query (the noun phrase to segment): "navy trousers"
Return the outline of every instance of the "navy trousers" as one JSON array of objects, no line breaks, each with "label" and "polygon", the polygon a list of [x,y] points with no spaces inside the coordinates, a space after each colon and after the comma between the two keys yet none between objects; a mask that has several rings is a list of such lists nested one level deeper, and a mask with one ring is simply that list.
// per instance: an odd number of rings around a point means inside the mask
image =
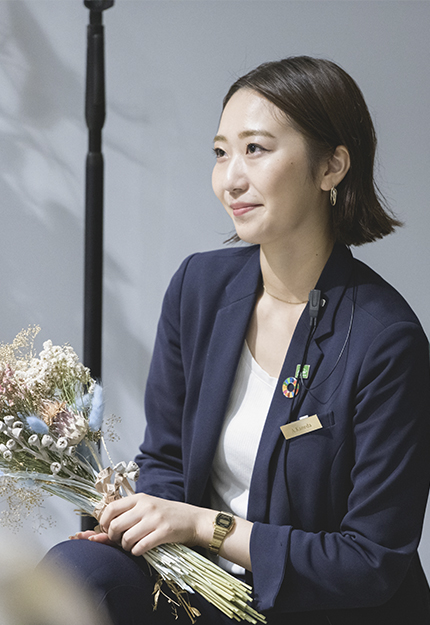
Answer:
[{"label": "navy trousers", "polygon": [[[172,610],[172,606],[164,596],[160,595],[157,610],[153,611],[153,592],[157,574],[151,570],[143,557],[134,557],[120,549],[86,540],[71,540],[57,545],[49,551],[44,560],[44,564],[63,569],[74,577],[78,583],[92,594],[98,607],[107,611],[114,625],[186,625],[190,625],[191,621],[182,607],[177,608],[177,618]],[[217,609],[197,594],[188,594],[190,603],[202,613],[197,620],[198,625],[232,625],[237,622],[226,617]],[[164,584],[163,591],[173,597]]]},{"label": "navy trousers", "polygon": [[[135,557],[120,549],[86,540],[70,540],[54,546],[45,557],[43,563],[55,567],[59,567],[76,579],[78,583],[93,595],[97,606],[104,612],[107,610],[113,625],[190,625],[191,621],[182,606],[177,609],[177,618],[172,610],[172,606],[165,597],[160,596],[157,609],[153,611],[153,590],[158,575],[151,570],[143,557]],[[202,614],[197,618],[196,625],[237,625],[237,621],[228,618],[199,594],[188,594],[189,602]],[[276,614],[268,618],[268,625],[330,625],[330,621],[322,613],[306,613],[304,614]],[[162,589],[171,596],[165,585]]]}]

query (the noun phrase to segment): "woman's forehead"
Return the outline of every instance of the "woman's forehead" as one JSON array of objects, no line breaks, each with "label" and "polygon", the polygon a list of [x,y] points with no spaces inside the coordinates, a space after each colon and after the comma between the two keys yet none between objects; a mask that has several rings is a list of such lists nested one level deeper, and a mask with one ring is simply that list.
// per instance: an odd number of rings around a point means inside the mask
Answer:
[{"label": "woman's forehead", "polygon": [[286,129],[287,126],[291,127],[285,115],[278,107],[256,91],[249,89],[240,89],[233,95],[227,103],[224,109],[221,117],[218,131],[215,140],[223,140],[228,139],[230,135],[241,139],[258,135],[261,136],[274,137],[280,132]]}]

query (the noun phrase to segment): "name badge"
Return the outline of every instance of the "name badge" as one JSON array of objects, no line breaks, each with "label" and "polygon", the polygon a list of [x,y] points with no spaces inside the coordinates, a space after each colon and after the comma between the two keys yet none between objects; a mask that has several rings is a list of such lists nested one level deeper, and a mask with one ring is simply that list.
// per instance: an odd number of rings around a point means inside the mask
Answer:
[{"label": "name badge", "polygon": [[323,427],[317,415],[316,414],[309,417],[303,417],[297,421],[292,422],[282,426],[280,428],[286,440],[314,431]]}]

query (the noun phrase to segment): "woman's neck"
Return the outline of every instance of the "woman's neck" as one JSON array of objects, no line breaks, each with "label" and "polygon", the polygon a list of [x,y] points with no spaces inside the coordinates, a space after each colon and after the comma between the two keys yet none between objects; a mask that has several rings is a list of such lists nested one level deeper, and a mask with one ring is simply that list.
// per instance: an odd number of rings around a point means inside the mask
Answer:
[{"label": "woman's neck", "polygon": [[267,293],[275,298],[288,303],[297,303],[307,301],[309,293],[315,286],[324,267],[332,251],[334,243],[331,239],[323,239],[311,246],[303,243],[295,245],[287,245],[280,247],[279,245],[261,246],[260,253],[260,261],[264,287]]}]

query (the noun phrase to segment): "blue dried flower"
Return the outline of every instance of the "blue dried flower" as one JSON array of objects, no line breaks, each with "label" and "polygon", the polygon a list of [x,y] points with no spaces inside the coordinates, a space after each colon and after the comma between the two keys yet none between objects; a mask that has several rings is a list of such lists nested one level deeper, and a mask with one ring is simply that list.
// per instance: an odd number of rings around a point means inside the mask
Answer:
[{"label": "blue dried flower", "polygon": [[76,398],[75,403],[76,407],[78,411],[83,411],[89,407],[91,403],[91,395],[87,393],[83,396]]},{"label": "blue dried flower", "polygon": [[43,420],[36,416],[31,415],[26,417],[26,419],[27,423],[31,430],[38,434],[45,434],[49,432],[49,428]]},{"label": "blue dried flower", "polygon": [[91,409],[88,421],[90,431],[96,431],[100,430],[102,426],[104,409],[103,392],[102,387],[97,383],[94,388]]}]

